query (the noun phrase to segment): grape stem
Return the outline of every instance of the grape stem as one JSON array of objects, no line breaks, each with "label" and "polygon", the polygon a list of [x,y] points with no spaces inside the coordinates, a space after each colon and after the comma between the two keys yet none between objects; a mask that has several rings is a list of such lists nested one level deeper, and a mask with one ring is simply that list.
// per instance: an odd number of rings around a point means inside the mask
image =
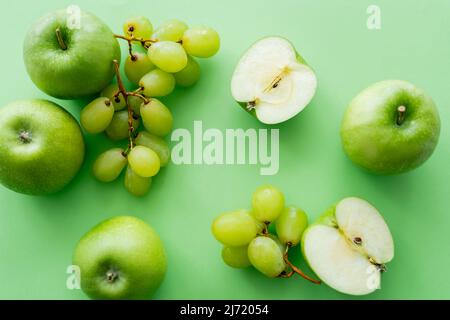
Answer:
[{"label": "grape stem", "polygon": [[[135,59],[133,52],[132,44],[133,42],[137,42],[141,44],[144,48],[149,49],[152,44],[157,42],[160,40],[156,39],[141,39],[134,37],[120,35],[118,34],[114,34],[114,38],[121,39],[127,41],[128,45],[128,49],[129,55],[131,59]],[[176,42],[182,45],[182,40],[180,40]]]},{"label": "grape stem", "polygon": [[308,276],[302,271],[290,262],[289,259],[288,254],[289,250],[292,246],[288,243],[283,257],[285,262],[291,269],[291,271],[287,273],[280,275],[280,277],[284,278],[288,278],[292,276],[295,273],[299,274],[300,276],[309,281],[316,284],[321,284],[321,280],[316,280]]},{"label": "grape stem", "polygon": [[158,40],[154,39],[141,39],[133,37],[126,36],[115,34],[114,35],[115,38],[124,40],[128,42],[129,51],[130,57],[133,57],[132,48],[132,43],[134,42],[138,42],[144,47],[147,49],[151,46],[152,43],[158,42]]},{"label": "grape stem", "polygon": [[125,157],[133,148],[135,144],[135,136],[134,132],[136,128],[133,127],[133,119],[134,113],[128,101],[128,96],[133,96],[141,98],[146,105],[150,100],[140,93],[142,90],[142,88],[138,88],[137,90],[130,92],[127,91],[125,87],[121,78],[120,71],[120,66],[118,60],[113,60],[114,67],[117,81],[119,90],[114,96],[116,98],[121,94],[125,101],[128,113],[128,122],[129,144],[127,149],[124,153]]}]

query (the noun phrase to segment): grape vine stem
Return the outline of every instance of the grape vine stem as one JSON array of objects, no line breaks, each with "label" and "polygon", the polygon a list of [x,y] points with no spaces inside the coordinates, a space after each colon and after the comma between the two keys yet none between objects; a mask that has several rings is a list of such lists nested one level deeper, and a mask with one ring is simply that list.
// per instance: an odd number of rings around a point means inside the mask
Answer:
[{"label": "grape vine stem", "polygon": [[132,48],[132,44],[133,42],[137,42],[141,43],[142,46],[148,49],[151,45],[153,43],[158,42],[158,40],[154,39],[141,39],[133,37],[126,36],[115,34],[114,35],[115,38],[124,40],[128,42],[129,49],[129,53],[131,57],[133,57]]},{"label": "grape vine stem", "polygon": [[287,244],[285,252],[283,257],[285,262],[291,269],[292,270],[288,273],[282,275],[280,276],[284,278],[288,278],[290,277],[295,273],[299,274],[300,276],[309,281],[316,284],[321,284],[321,280],[316,280],[308,276],[302,271],[297,267],[290,262],[289,260],[288,253],[291,246],[290,244]]},{"label": "grape vine stem", "polygon": [[[135,59],[135,57],[133,53],[132,43],[135,42],[140,43],[144,48],[149,49],[152,44],[160,41],[157,39],[141,39],[134,37],[126,36],[117,34],[113,34],[115,38],[120,39],[127,41],[128,45],[128,49],[129,55],[131,59]],[[182,45],[182,40],[180,40],[176,42]]]},{"label": "grape vine stem", "polygon": [[129,144],[127,149],[123,154],[127,155],[135,145],[134,139],[135,141],[135,129],[133,125],[134,115],[133,109],[132,109],[128,100],[128,96],[134,96],[142,99],[145,104],[149,103],[150,100],[140,93],[142,90],[142,88],[138,88],[137,90],[130,92],[127,91],[123,83],[120,73],[120,65],[118,60],[113,60],[114,68],[118,86],[118,92],[113,96],[116,98],[121,94],[125,101],[128,113],[128,126]]}]

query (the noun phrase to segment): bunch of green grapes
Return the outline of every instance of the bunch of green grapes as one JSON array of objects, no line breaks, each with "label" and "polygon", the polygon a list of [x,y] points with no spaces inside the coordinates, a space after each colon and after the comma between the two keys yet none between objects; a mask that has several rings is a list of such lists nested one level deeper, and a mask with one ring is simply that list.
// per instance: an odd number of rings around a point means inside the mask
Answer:
[{"label": "bunch of green grapes", "polygon": [[[306,275],[289,261],[288,252],[290,248],[295,247],[299,244],[303,233],[308,224],[307,214],[301,209],[285,205],[285,201],[283,193],[273,186],[267,185],[257,188],[252,197],[252,210],[243,209],[221,214],[213,221],[212,232],[215,238],[223,245],[222,252],[222,259],[228,265],[235,268],[244,268],[252,266],[266,276],[272,278],[278,277],[287,278],[296,273],[308,280],[315,283],[321,283]],[[268,228],[272,226],[275,232],[271,233]]]},{"label": "bunch of green grapes", "polygon": [[127,40],[131,48],[131,42],[139,43],[145,48],[147,52],[134,52],[130,49],[130,54],[125,62],[125,72],[129,80],[140,87],[145,96],[158,97],[165,96],[171,93],[176,85],[183,87],[189,87],[195,84],[200,78],[200,66],[194,57],[201,58],[211,57],[218,52],[220,45],[220,39],[218,34],[214,29],[204,26],[188,27],[184,22],[177,20],[168,20],[154,31],[151,23],[146,17],[136,17],[127,20],[123,27],[125,36],[120,38]]},{"label": "bunch of green grapes", "polygon": [[[171,111],[157,98],[166,96],[174,90],[175,86],[190,87],[198,81],[200,76],[200,66],[194,57],[207,58],[216,54],[220,46],[220,40],[216,31],[208,27],[188,27],[184,22],[177,20],[167,21],[154,31],[151,23],[146,17],[134,17],[126,21],[123,27],[125,35],[114,35],[128,42],[129,54],[124,65],[125,75],[134,86],[138,87],[129,92],[122,81],[119,69],[119,62],[115,61],[117,83],[109,85],[101,92],[100,96],[84,107],[81,113],[81,125],[88,133],[95,134],[104,132],[106,136],[115,141],[128,140],[128,145],[124,148],[114,148],[106,151],[99,155],[93,165],[93,175],[102,182],[110,182],[116,180],[125,168],[124,186],[129,192],[137,196],[142,196],[148,192],[153,178],[170,160],[170,147],[164,139],[173,129],[173,117]],[[139,44],[140,50],[135,50],[134,44]]]}]

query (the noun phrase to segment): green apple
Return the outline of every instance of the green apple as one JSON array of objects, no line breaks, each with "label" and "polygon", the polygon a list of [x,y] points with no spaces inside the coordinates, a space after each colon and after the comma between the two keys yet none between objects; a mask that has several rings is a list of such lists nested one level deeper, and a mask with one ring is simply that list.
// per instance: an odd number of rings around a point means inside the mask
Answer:
[{"label": "green apple", "polygon": [[138,218],[127,216],[120,216],[103,221],[84,235],[76,246],[72,263],[80,268],[81,289],[93,299],[136,299],[149,298],[161,284],[165,275],[167,267],[166,255],[162,242],[154,230],[147,224]]},{"label": "green apple", "polygon": [[286,121],[298,114],[309,104],[315,94],[317,83],[316,75],[301,56],[296,51],[293,45],[286,39],[279,37],[267,37],[258,41],[249,48],[238,63],[231,80],[231,91],[234,98],[244,110],[248,111],[264,124],[274,124]]},{"label": "green apple", "polygon": [[338,291],[352,295],[366,295],[380,288],[381,273],[386,270],[385,264],[393,259],[394,253],[394,246],[392,236],[387,225],[377,209],[366,201],[355,197],[350,197],[342,200],[336,205],[325,212],[317,222],[307,228],[302,237],[302,248],[303,254],[311,268],[323,282]]},{"label": "green apple", "polygon": [[75,119],[66,111],[56,104],[45,100],[25,100],[12,103],[0,109],[0,182],[7,187],[17,192],[34,195],[39,195],[57,192],[69,183],[79,170],[84,160],[85,148],[83,137],[79,126]]},{"label": "green apple", "polygon": [[422,90],[410,83],[398,80],[386,80],[374,84],[357,95],[350,104],[344,116],[341,128],[341,136],[344,150],[353,162],[370,171],[379,174],[394,174],[406,172],[419,166],[431,156],[438,142],[440,131],[440,121],[438,111],[431,97]]},{"label": "green apple", "polygon": [[65,10],[59,10],[42,17],[30,30],[26,36],[24,43],[23,52],[26,68],[32,80],[41,90],[54,97],[65,99],[73,99],[88,96],[99,92],[110,83],[114,75],[113,59],[120,61],[121,52],[120,47],[111,30],[100,20],[95,16],[86,12],[81,12],[79,17],[73,16]]}]

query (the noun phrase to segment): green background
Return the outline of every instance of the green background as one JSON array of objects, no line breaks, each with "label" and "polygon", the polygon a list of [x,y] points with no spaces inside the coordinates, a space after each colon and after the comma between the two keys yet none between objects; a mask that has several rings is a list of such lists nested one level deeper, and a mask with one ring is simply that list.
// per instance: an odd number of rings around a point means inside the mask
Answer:
[{"label": "green background", "polygon": [[[346,196],[355,195],[369,200],[381,211],[391,229],[395,242],[396,254],[382,280],[382,289],[367,297],[377,299],[450,298],[450,215],[448,211],[450,198],[449,100],[450,58],[450,0],[407,0],[389,1],[345,0],[211,1],[207,0],[127,1],[123,0],[77,1],[11,1],[2,12],[0,23],[3,45],[0,62],[2,76],[0,105],[22,98],[49,98],[35,87],[28,77],[22,61],[22,41],[29,26],[43,14],[70,4],[77,4],[99,16],[117,33],[121,31],[122,22],[131,15],[144,14],[156,24],[171,18],[179,18],[190,24],[207,24],[219,31],[222,41],[221,52],[211,59],[201,61],[203,76],[199,84],[189,90],[178,90],[164,100],[174,113],[175,127],[192,129],[194,120],[202,120],[205,128],[265,128],[239,108],[230,96],[229,81],[237,60],[251,43],[265,35],[281,35],[291,40],[317,73],[319,84],[317,94],[310,106],[294,119],[276,127],[280,128],[280,170],[276,176],[260,176],[259,166],[245,165],[226,166],[170,165],[158,175],[149,194],[143,198],[135,198],[124,191],[122,180],[109,184],[100,184],[89,173],[95,155],[112,145],[103,135],[86,137],[88,155],[84,167],[72,184],[58,194],[41,197],[24,196],[0,187],[0,298],[81,299],[87,298],[81,291],[66,289],[66,268],[71,262],[72,252],[79,238],[98,222],[116,215],[134,215],[148,221],[158,232],[166,246],[169,263],[167,277],[154,298],[164,299],[350,299],[324,285],[316,286],[296,277],[289,280],[265,278],[254,270],[235,270],[225,266],[220,257],[220,246],[210,234],[210,225],[214,217],[223,211],[249,206],[251,194],[259,184],[272,183],[284,191],[288,202],[304,208],[312,221],[333,203]],[[442,121],[441,141],[431,159],[415,171],[398,176],[386,177],[373,176],[354,166],[346,157],[341,148],[339,134],[340,120],[347,104],[360,90],[377,81],[392,78],[408,80],[427,90],[437,103]],[[366,28],[367,8],[371,4],[381,5],[382,30],[371,31]],[[80,109],[87,101],[58,101],[78,117]]]}]

